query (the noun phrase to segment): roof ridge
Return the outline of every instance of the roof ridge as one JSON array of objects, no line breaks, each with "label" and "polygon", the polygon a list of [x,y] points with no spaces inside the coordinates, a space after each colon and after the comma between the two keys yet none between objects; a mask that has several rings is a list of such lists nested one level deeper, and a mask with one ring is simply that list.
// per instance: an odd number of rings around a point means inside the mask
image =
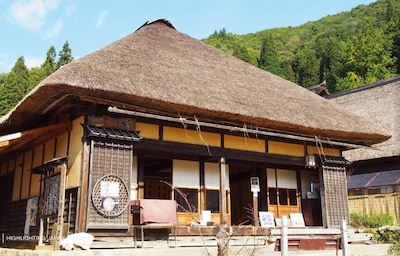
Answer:
[{"label": "roof ridge", "polygon": [[152,21],[147,21],[141,26],[137,29],[136,30],[135,32],[148,25],[149,25],[160,22],[163,23],[169,27],[170,27],[176,30],[176,29],[170,21],[166,19],[162,18],[157,18],[159,19],[156,19]]}]

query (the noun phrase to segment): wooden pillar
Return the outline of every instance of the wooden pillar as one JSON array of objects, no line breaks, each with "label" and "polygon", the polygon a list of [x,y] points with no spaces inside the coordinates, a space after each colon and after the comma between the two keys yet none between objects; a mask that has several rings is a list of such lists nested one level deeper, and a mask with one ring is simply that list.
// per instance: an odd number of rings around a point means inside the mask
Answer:
[{"label": "wooden pillar", "polygon": [[55,250],[59,250],[60,248],[61,240],[63,239],[62,234],[63,236],[64,215],[64,211],[65,205],[64,206],[65,198],[66,178],[66,174],[67,168],[65,163],[61,165],[60,182],[59,195],[58,212],[56,226]]},{"label": "wooden pillar", "polygon": [[220,169],[220,174],[219,172],[220,180],[220,191],[219,195],[220,209],[220,221],[222,225],[225,225],[227,222],[226,218],[227,208],[226,186],[226,168],[225,157],[222,157],[221,156],[219,165]]},{"label": "wooden pillar", "polygon": [[259,192],[253,192],[253,212],[254,226],[257,227],[259,226],[259,222],[258,213],[259,212],[258,207],[258,195],[257,193]]},{"label": "wooden pillar", "polygon": [[137,199],[144,199],[144,156],[142,155],[138,155],[138,190],[138,194]]},{"label": "wooden pillar", "polygon": [[207,210],[206,203],[206,197],[205,180],[205,166],[204,161],[200,161],[200,182],[200,202],[199,207],[200,205],[200,210]]},{"label": "wooden pillar", "polygon": [[267,179],[266,170],[267,169],[263,168],[259,170],[260,184],[260,191],[259,198],[260,210],[265,211],[267,211],[268,210],[267,205],[268,198],[267,197],[268,192],[267,189]]},{"label": "wooden pillar", "polygon": [[86,220],[87,214],[88,198],[91,198],[88,194],[89,190],[89,173],[90,151],[90,145],[86,140],[83,144],[83,155],[82,159],[83,165],[82,164],[81,182],[81,186],[79,189],[78,207],[80,207],[76,210],[78,211],[77,222],[78,222],[77,226],[75,230],[78,232],[86,232]]}]

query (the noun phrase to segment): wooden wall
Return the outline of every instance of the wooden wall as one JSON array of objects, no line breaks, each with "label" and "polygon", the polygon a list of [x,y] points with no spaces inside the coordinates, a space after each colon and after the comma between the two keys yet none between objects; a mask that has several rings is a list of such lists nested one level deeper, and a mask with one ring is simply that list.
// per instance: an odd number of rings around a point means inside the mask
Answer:
[{"label": "wooden wall", "polygon": [[55,158],[69,156],[68,166],[67,189],[79,186],[80,184],[81,158],[81,154],[83,130],[81,123],[83,123],[83,117],[82,117],[72,121],[73,127],[71,132],[67,131],[44,142],[34,146],[30,149],[5,162],[1,163],[1,176],[9,172],[14,172],[14,181],[12,197],[13,202],[37,196],[39,196],[42,190],[40,182],[41,178],[42,178],[40,174],[33,174],[31,170],[40,165]]}]

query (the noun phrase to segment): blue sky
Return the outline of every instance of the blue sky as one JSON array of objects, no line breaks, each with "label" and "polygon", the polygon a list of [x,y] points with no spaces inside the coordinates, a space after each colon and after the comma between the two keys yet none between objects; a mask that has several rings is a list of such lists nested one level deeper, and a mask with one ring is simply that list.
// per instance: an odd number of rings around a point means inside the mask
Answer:
[{"label": "blue sky", "polygon": [[23,56],[28,67],[39,66],[44,60],[49,47],[53,45],[58,53],[67,40],[72,50],[72,55],[76,59],[99,49],[133,32],[147,21],[151,21],[158,18],[165,18],[172,22],[176,29],[197,39],[202,39],[223,28],[232,33],[239,34],[245,34],[259,31],[265,29],[300,25],[310,21],[314,21],[328,15],[333,15],[343,11],[348,11],[361,4],[370,4],[376,0],[280,0],[276,1],[268,0],[143,0],[122,0],[118,1],[102,0],[0,0],[0,30],[2,35],[0,42],[0,73],[9,72],[18,58]]}]

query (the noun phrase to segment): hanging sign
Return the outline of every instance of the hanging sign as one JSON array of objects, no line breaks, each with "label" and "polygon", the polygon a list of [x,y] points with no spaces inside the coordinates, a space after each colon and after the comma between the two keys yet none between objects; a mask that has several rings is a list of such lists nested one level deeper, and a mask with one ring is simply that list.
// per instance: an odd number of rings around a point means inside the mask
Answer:
[{"label": "hanging sign", "polygon": [[101,181],[100,186],[100,194],[102,201],[102,208],[105,212],[109,212],[113,211],[115,207],[118,207],[119,199],[119,183],[115,182]]},{"label": "hanging sign", "polygon": [[253,194],[259,192],[260,192],[259,178],[257,177],[251,177],[250,181],[251,185],[251,192],[253,192]]},{"label": "hanging sign", "polygon": [[59,204],[60,186],[61,175],[59,173],[52,176],[46,177],[44,180],[44,190],[41,207],[41,216],[44,217],[48,217],[57,216]]}]

